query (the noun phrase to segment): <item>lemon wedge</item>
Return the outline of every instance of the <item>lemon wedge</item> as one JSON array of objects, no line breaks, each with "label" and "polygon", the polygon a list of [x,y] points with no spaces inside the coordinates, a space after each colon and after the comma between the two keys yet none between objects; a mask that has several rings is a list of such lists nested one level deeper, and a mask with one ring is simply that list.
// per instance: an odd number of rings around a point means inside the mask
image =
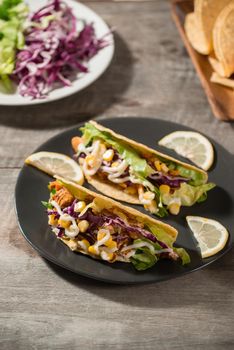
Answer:
[{"label": "lemon wedge", "polygon": [[222,225],[218,222],[214,220],[202,217],[196,216],[187,216],[186,218],[187,222],[197,241],[201,251],[202,258],[206,258],[212,256],[216,254],[223,249],[227,242],[229,235],[227,229]]},{"label": "lemon wedge", "polygon": [[38,152],[29,156],[25,161],[26,164],[29,164],[43,171],[52,176],[57,175],[62,177],[66,179],[72,180],[80,185],[82,185],[84,181],[83,173],[79,165],[71,158],[63,154],[52,152]]},{"label": "lemon wedge", "polygon": [[213,147],[209,140],[205,137],[199,133],[195,132],[185,131],[177,131],[167,135],[160,140],[158,144],[167,148],[172,149],[178,154],[190,160],[196,165],[204,170],[208,170],[212,166],[214,159],[214,152]]}]

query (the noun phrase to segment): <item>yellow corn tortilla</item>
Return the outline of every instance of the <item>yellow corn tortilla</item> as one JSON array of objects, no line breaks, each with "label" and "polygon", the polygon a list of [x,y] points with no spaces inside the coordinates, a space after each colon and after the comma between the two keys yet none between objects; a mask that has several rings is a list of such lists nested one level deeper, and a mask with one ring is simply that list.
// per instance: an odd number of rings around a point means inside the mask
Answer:
[{"label": "yellow corn tortilla", "polygon": [[[144,214],[132,208],[125,206],[118,202],[110,198],[92,191],[73,182],[65,179],[61,177],[55,176],[56,179],[60,181],[62,185],[68,189],[74,197],[80,200],[89,201],[95,201],[95,207],[97,207],[101,210],[106,209],[114,213],[122,218],[125,216],[133,222],[143,223],[145,225],[152,225],[158,229],[158,231],[162,232],[167,235],[175,241],[179,232],[171,226],[151,217]],[[69,246],[68,242],[70,242],[66,239],[62,241]]]},{"label": "yellow corn tortilla", "polygon": [[218,17],[214,27],[213,32],[214,51],[218,61],[223,68],[223,74],[220,74],[220,72],[216,72],[220,75],[227,78],[231,76],[234,72],[234,0],[232,0],[221,12]]},{"label": "yellow corn tortilla", "polygon": [[220,77],[217,73],[213,72],[210,81],[211,79],[211,82],[215,83],[228,87],[232,89],[234,89],[234,79]]},{"label": "yellow corn tortilla", "polygon": [[201,26],[198,20],[196,13],[193,12],[188,14],[185,19],[185,23],[184,25],[186,34],[190,43],[196,51],[197,51],[202,54],[206,55],[210,52],[203,30],[202,32]]},{"label": "yellow corn tortilla", "polygon": [[213,69],[216,73],[219,76],[224,78],[226,75],[224,67],[222,63],[218,61],[215,57],[210,56],[208,59]]},{"label": "yellow corn tortilla", "polygon": [[120,187],[114,183],[101,181],[100,177],[93,175],[95,176],[89,177],[91,176],[86,176],[86,179],[88,182],[90,184],[96,189],[100,192],[109,195],[111,194],[111,197],[117,200],[119,200],[132,204],[141,204],[141,203],[137,194],[133,195],[127,193],[120,189]]},{"label": "yellow corn tortilla", "polygon": [[88,122],[94,125],[95,127],[101,131],[105,131],[109,133],[114,137],[124,142],[129,145],[143,156],[144,156],[144,154],[152,155],[152,154],[170,161],[172,161],[183,166],[185,168],[197,171],[201,173],[205,176],[204,181],[204,183],[206,183],[208,178],[208,176],[206,172],[201,169],[189,164],[176,159],[170,156],[164,154],[149,147],[145,145],[128,138],[122,135],[116,133],[110,129],[107,128],[103,126],[92,120]]},{"label": "yellow corn tortilla", "polygon": [[[89,121],[89,123],[93,124],[98,130],[107,132],[117,139],[123,141],[134,149],[142,155],[146,154],[151,155],[155,155],[163,158],[167,160],[172,161],[183,166],[183,167],[197,171],[203,174],[204,178],[204,183],[206,183],[208,179],[208,176],[206,172],[194,166],[175,159],[175,158],[169,156],[152,149],[147,146],[125,137],[116,133],[110,129],[106,128],[94,121]],[[87,181],[97,190],[108,196],[111,196],[112,198],[132,204],[141,204],[137,195],[133,195],[125,193],[118,185],[113,184],[113,185],[109,182],[101,180],[98,176],[94,175],[95,176],[86,176]]]},{"label": "yellow corn tortilla", "polygon": [[231,0],[194,0],[194,12],[196,16],[197,24],[196,26],[199,28],[199,32],[201,35],[201,43],[205,42],[206,49],[202,52],[198,50],[200,52],[204,54],[208,54],[212,52],[213,48],[212,34],[214,26],[218,17],[219,17],[220,13],[223,9]]}]

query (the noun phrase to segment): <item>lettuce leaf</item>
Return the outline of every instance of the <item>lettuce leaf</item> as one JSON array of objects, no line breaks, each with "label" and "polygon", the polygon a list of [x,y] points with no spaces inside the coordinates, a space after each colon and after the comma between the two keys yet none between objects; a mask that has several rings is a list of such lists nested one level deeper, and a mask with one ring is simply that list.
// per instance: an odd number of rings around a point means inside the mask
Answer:
[{"label": "lettuce leaf", "polygon": [[13,72],[15,65],[15,58],[17,49],[21,49],[24,45],[23,25],[24,21],[27,16],[29,10],[27,5],[21,0],[0,0],[0,87],[2,91],[7,92],[13,92],[14,88],[9,76]]},{"label": "lettuce leaf", "polygon": [[45,201],[41,201],[42,205],[46,208],[49,209],[53,209],[53,207],[51,203]]},{"label": "lettuce leaf", "polygon": [[176,252],[179,256],[182,262],[182,266],[183,265],[189,264],[191,260],[189,255],[184,248],[173,248],[174,252]]},{"label": "lettuce leaf", "polygon": [[[129,259],[137,270],[142,271],[147,269],[155,265],[159,258],[154,254],[152,253],[148,247],[142,247],[137,249],[135,254]],[[172,247],[174,252],[177,253],[181,260],[183,266],[184,265],[189,264],[191,260],[190,261],[190,257],[184,248],[176,248]],[[157,243],[153,243],[150,241],[146,239],[136,239],[138,240],[134,240],[134,244],[146,241],[149,245],[149,243],[153,246],[156,251],[162,249],[160,245]]]},{"label": "lettuce leaf", "polygon": [[162,194],[162,198],[163,204],[168,205],[174,198],[178,199],[178,197],[181,201],[181,205],[186,206],[191,206],[197,202],[205,201],[206,197],[206,192],[210,190],[216,186],[214,183],[209,183],[198,186],[195,187],[186,183],[182,183],[179,189],[175,190],[173,194]]},{"label": "lettuce leaf", "polygon": [[122,141],[117,139],[113,138],[111,134],[105,131],[100,131],[93,125],[89,123],[86,123],[85,126],[80,129],[82,132],[85,145],[87,145],[95,138],[99,138],[105,141],[115,149],[123,158],[133,170],[137,174],[145,178],[154,172],[154,171],[148,164],[146,160],[141,158],[136,151]]},{"label": "lettuce leaf", "polygon": [[158,240],[166,244],[168,247],[173,248],[173,244],[175,241],[175,239],[164,230],[161,228],[152,224],[147,224],[147,228],[153,233]]},{"label": "lettuce leaf", "polygon": [[176,171],[177,169],[182,177],[190,178],[189,184],[195,186],[199,186],[204,184],[207,180],[207,175],[202,172],[201,172],[191,169],[186,168],[179,164],[176,164]]},{"label": "lettuce leaf", "polygon": [[[148,225],[148,227],[153,234],[157,237],[157,239],[164,243],[168,245],[168,247],[172,248],[174,252],[178,254],[181,260],[183,265],[191,263],[190,262],[190,257],[189,255],[184,248],[175,248],[173,245],[175,241],[176,240],[162,229],[160,229],[152,225]],[[157,249],[156,246],[155,249]]]},{"label": "lettuce leaf", "polygon": [[149,248],[145,247],[141,247],[143,248],[138,248],[136,252],[130,259],[131,262],[138,271],[143,271],[155,265],[158,260],[158,259],[155,255],[150,252]]}]

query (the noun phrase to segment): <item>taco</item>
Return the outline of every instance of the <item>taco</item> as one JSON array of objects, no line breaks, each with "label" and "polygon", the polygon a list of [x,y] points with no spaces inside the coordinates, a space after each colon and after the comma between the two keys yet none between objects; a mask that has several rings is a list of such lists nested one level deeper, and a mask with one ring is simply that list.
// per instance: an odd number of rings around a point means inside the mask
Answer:
[{"label": "taco", "polygon": [[159,259],[164,258],[180,261],[183,264],[188,264],[190,260],[189,256],[183,248],[175,248],[173,246],[178,234],[177,230],[170,226],[141,213],[134,209],[125,206],[109,198],[91,191],[81,186],[59,177],[57,180],[49,183],[50,197],[48,202],[42,202],[47,209],[48,218],[48,222],[58,239],[62,241],[73,251],[81,252],[94,258],[103,260],[111,263],[116,261],[131,262],[137,270],[144,270],[153,266]]},{"label": "taco", "polygon": [[171,214],[178,214],[181,206],[191,206],[197,202],[201,202],[205,200],[207,196],[207,192],[215,186],[213,183],[207,183],[208,177],[206,172],[194,166],[182,162],[139,143],[129,139],[112,131],[100,125],[93,121],[91,121],[81,128],[82,137],[74,137],[71,142],[75,153],[75,157],[81,166],[88,182],[95,188],[102,193],[115,199],[133,204],[142,204],[144,208],[152,213],[162,217],[166,215],[168,209]]}]

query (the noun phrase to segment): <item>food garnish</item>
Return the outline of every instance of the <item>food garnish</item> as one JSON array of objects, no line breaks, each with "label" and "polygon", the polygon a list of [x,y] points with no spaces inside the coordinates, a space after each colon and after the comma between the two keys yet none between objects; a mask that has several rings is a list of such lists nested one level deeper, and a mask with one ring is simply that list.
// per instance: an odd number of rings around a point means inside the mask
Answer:
[{"label": "food garnish", "polygon": [[160,145],[173,150],[178,154],[188,159],[201,168],[206,171],[212,166],[214,159],[214,152],[213,147],[209,140],[204,136],[197,132],[185,131],[177,131],[169,134],[163,137],[158,143]]},{"label": "food garnish", "polygon": [[214,220],[202,217],[194,216],[187,216],[186,218],[187,222],[197,241],[199,247],[201,251],[202,258],[206,258],[212,256],[216,254],[224,248],[228,240],[229,235],[227,229],[223,225],[218,222]]},{"label": "food garnish", "polygon": [[51,152],[38,152],[29,156],[25,161],[25,163],[33,166],[43,171],[52,176],[56,175],[64,177],[73,181],[81,185],[83,184],[84,180],[83,173],[79,165],[74,160],[67,156],[59,153]]}]

